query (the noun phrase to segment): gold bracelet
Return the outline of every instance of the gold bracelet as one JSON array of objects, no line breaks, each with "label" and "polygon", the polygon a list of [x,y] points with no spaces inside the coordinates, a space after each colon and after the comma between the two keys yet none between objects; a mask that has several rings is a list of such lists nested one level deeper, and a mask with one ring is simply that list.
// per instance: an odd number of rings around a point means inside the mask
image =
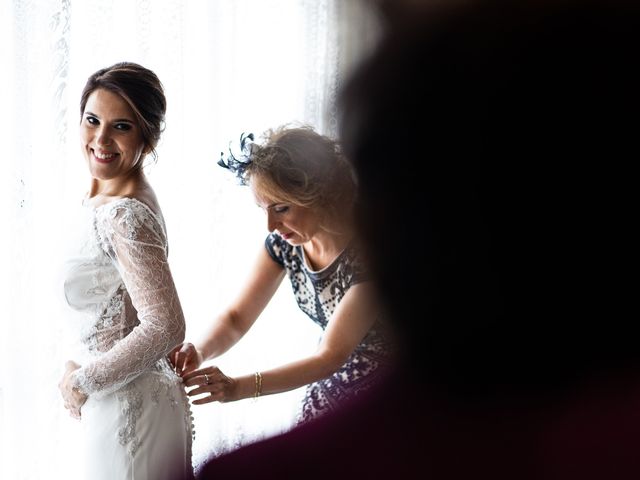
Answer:
[{"label": "gold bracelet", "polygon": [[262,389],[262,375],[260,372],[256,372],[255,375],[255,391],[254,398],[256,399],[261,395]]}]

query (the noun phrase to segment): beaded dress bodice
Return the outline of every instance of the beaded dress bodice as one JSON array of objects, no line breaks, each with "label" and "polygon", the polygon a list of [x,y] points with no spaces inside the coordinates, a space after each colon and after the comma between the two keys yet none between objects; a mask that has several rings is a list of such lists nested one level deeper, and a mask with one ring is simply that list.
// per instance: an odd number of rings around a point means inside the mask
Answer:
[{"label": "beaded dress bodice", "polygon": [[[289,278],[296,301],[301,310],[315,323],[325,330],[331,317],[348,290],[353,286],[368,279],[366,268],[354,246],[348,246],[330,265],[319,271],[312,270],[307,261],[302,246],[292,246],[276,233],[270,233],[265,240],[265,246],[272,259],[284,268]],[[350,355],[345,364],[329,377],[310,384],[307,388],[301,411],[298,417],[298,423],[303,422],[333,410],[347,398],[367,390],[378,380],[389,360],[391,346],[381,314],[369,331]]]}]

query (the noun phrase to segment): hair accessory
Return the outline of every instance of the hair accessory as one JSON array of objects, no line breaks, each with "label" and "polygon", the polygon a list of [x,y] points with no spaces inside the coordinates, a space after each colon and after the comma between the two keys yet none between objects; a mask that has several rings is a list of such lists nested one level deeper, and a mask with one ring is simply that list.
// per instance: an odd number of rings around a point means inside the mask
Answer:
[{"label": "hair accessory", "polygon": [[251,156],[254,149],[254,137],[253,133],[242,133],[240,136],[240,153],[236,156],[232,151],[231,146],[229,146],[229,153],[225,162],[224,152],[221,152],[221,159],[217,162],[219,166],[221,166],[233,172],[243,186],[247,184],[244,174],[247,168],[250,164],[252,160]]}]

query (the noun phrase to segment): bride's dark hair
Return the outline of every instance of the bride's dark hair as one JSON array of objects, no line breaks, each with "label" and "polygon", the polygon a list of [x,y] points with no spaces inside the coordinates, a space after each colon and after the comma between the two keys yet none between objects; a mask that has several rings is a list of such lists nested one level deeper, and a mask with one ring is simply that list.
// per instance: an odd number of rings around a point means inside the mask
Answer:
[{"label": "bride's dark hair", "polygon": [[102,89],[115,93],[122,97],[132,109],[142,133],[145,145],[150,148],[150,152],[154,158],[158,157],[155,150],[163,130],[166,110],[166,100],[162,84],[154,72],[138,64],[130,62],[121,62],[108,67],[98,70],[89,77],[82,92],[80,106],[81,119],[89,97],[95,90]]}]

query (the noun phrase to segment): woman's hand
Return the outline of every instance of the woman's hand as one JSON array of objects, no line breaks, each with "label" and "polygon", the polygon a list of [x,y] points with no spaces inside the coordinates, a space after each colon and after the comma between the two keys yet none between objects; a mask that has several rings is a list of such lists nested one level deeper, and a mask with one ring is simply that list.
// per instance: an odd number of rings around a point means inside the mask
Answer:
[{"label": "woman's hand", "polygon": [[186,387],[196,387],[187,392],[188,397],[203,394],[210,394],[201,398],[191,401],[194,405],[210,403],[214,401],[225,402],[233,401],[238,399],[236,392],[237,392],[238,381],[225,375],[216,367],[207,367],[202,369],[193,371],[183,376],[183,380]]},{"label": "woman's hand", "polygon": [[173,366],[175,373],[182,377],[187,374],[197,369],[203,363],[203,357],[201,353],[192,343],[185,342],[173,349],[169,354],[169,360]]},{"label": "woman's hand", "polygon": [[80,419],[81,417],[81,407],[86,401],[88,397],[73,385],[71,376],[73,372],[80,368],[80,365],[73,361],[68,361],[65,366],[66,370],[58,386],[61,392],[64,402],[64,407],[69,410],[70,414],[73,418]]}]

